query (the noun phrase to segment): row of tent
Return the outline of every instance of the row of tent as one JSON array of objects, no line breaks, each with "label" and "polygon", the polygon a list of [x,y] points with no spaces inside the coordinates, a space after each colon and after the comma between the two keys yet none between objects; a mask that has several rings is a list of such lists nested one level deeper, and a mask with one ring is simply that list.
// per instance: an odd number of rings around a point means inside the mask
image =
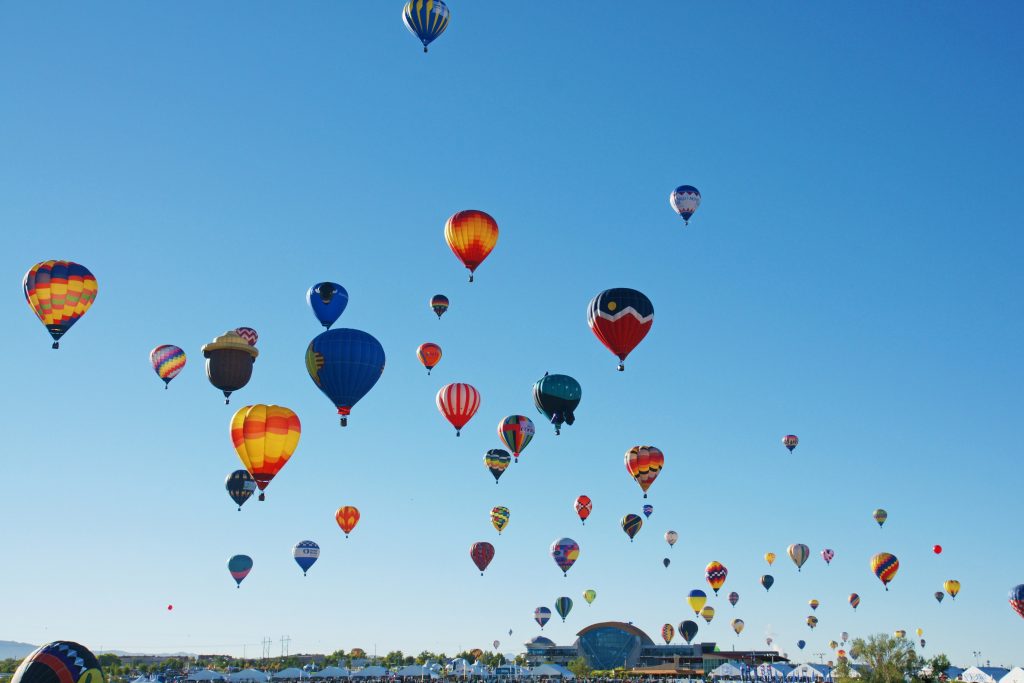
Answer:
[{"label": "row of tent", "polygon": [[[440,679],[441,667],[436,664],[428,666],[414,664],[393,671],[381,666],[370,666],[354,671],[333,665],[311,673],[298,668],[289,668],[272,674],[253,669],[247,669],[227,674],[206,669],[193,672],[186,678],[190,682],[200,682],[219,681],[223,683],[269,683],[273,681],[296,681],[314,679],[321,680],[347,678],[357,679],[406,678]],[[575,677],[569,670],[560,665],[544,664],[533,669],[512,665],[501,667],[507,677],[548,677],[570,679]],[[452,666],[447,671],[452,675],[474,677],[491,677],[496,673],[479,663],[470,665],[463,660],[457,660]],[[147,679],[140,677],[131,683],[152,683]]]},{"label": "row of tent", "polygon": [[[747,681],[754,683],[832,683],[832,668],[824,664],[801,664],[795,667],[784,663],[767,663],[754,668],[739,662],[730,661],[722,664],[709,672],[713,680],[726,680]],[[946,679],[968,683],[1024,683],[1024,668],[980,667],[976,666],[965,669],[950,667],[945,673]],[[864,665],[854,664],[850,668],[850,678],[859,678],[868,670]]]}]

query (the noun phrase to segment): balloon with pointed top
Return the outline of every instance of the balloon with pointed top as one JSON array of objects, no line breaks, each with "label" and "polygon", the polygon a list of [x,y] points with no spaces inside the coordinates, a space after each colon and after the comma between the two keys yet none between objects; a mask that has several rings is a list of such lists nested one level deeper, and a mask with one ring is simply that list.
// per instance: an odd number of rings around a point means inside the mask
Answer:
[{"label": "balloon with pointed top", "polygon": [[232,418],[230,424],[230,436],[237,454],[260,490],[259,500],[265,500],[265,489],[294,454],[301,435],[301,424],[297,415],[289,408],[273,405],[256,404],[239,409]]},{"label": "balloon with pointed top", "polygon": [[307,302],[318,320],[324,327],[329,329],[334,322],[336,322],[347,306],[349,298],[348,292],[342,285],[332,282],[321,282],[311,286],[306,295]]},{"label": "balloon with pointed top", "polygon": [[795,435],[790,434],[782,437],[782,442],[785,447],[792,453],[799,443],[799,438]]},{"label": "balloon with pointed top", "polygon": [[888,591],[888,585],[895,576],[899,568],[899,562],[895,555],[883,552],[875,555],[871,558],[870,565],[873,572],[882,583],[886,591]]},{"label": "balloon with pointed top", "polygon": [[787,552],[790,558],[800,571],[803,565],[809,556],[809,547],[803,544],[793,544],[788,547]]},{"label": "balloon with pointed top", "polygon": [[590,515],[592,511],[592,501],[588,495],[579,495],[574,502],[574,508],[581,521],[585,525],[586,520]]},{"label": "balloon with pointed top", "polygon": [[420,345],[417,349],[416,354],[418,359],[426,369],[429,376],[432,370],[440,361],[442,357],[442,350],[440,346],[435,343],[427,342]]},{"label": "balloon with pointed top", "polygon": [[53,340],[52,349],[59,349],[59,339],[92,307],[98,292],[98,285],[95,277],[86,267],[73,262],[60,260],[50,260],[34,264],[23,277],[23,288],[26,301],[50,334]]},{"label": "balloon with pointed top", "polygon": [[252,558],[246,555],[235,555],[229,558],[228,565],[229,572],[236,583],[236,587],[240,588],[240,584],[248,575],[251,571],[253,564]]},{"label": "balloon with pointed top", "polygon": [[555,540],[550,547],[550,555],[566,577],[568,571],[578,559],[580,552],[580,547],[578,543],[570,538],[564,537]]},{"label": "balloon with pointed top", "polygon": [[588,325],[598,340],[617,356],[620,362],[617,369],[623,372],[625,359],[649,332],[653,324],[654,312],[652,303],[642,292],[628,288],[616,288],[602,291],[590,301],[587,312]]},{"label": "balloon with pointed top", "polygon": [[346,426],[352,409],[375,385],[382,375],[386,360],[383,348],[378,340],[368,333],[356,329],[338,328],[323,332],[315,337],[307,347],[305,358],[307,372],[316,385],[331,401],[337,409],[341,426]]},{"label": "balloon with pointed top", "polygon": [[876,509],[873,513],[873,517],[880,527],[882,527],[886,521],[888,516],[887,512],[883,509]]},{"label": "balloon with pointed top", "polygon": [[632,543],[634,538],[641,528],[643,524],[643,519],[638,515],[630,513],[623,517],[620,522],[622,529],[630,539]]},{"label": "balloon with pointed top", "polygon": [[360,512],[355,506],[343,506],[338,508],[335,515],[336,522],[347,538],[357,525],[361,517]]},{"label": "balloon with pointed top", "polygon": [[476,566],[479,570],[482,577],[484,572],[492,560],[495,554],[494,546],[490,543],[485,541],[481,541],[472,544],[470,550],[470,556]]},{"label": "balloon with pointed top", "polygon": [[442,294],[436,294],[431,299],[429,303],[430,307],[440,320],[443,314],[448,310],[450,303],[448,297]]},{"label": "balloon with pointed top", "polygon": [[555,434],[559,435],[562,424],[572,425],[575,421],[575,411],[580,402],[582,391],[578,381],[567,375],[545,373],[543,377],[533,385],[533,396],[536,408],[555,426]]},{"label": "balloon with pointed top", "polygon": [[423,51],[427,54],[429,44],[442,34],[446,29],[450,20],[450,11],[446,4],[443,0],[409,0],[404,6],[402,16],[403,22],[408,30],[420,40],[423,45]]},{"label": "balloon with pointed top", "polygon": [[164,381],[166,389],[171,381],[182,371],[186,363],[186,354],[180,347],[173,345],[161,345],[154,348],[150,353],[150,361],[153,368],[160,379]]},{"label": "balloon with pointed top", "polygon": [[259,351],[236,332],[232,330],[204,345],[201,350],[206,360],[205,368],[208,379],[213,386],[222,391],[225,398],[225,404],[228,404],[232,393],[244,387],[251,379],[254,363]]},{"label": "balloon with pointed top", "polygon": [[717,561],[712,561],[706,566],[705,573],[705,579],[716,595],[718,594],[718,591],[724,583],[727,577],[728,571],[724,565]]},{"label": "balloon with pointed top", "polygon": [[664,455],[661,450],[653,446],[634,446],[625,453],[624,462],[627,471],[642,489],[644,498],[647,498],[647,491],[658,476],[664,465]]},{"label": "balloon with pointed top", "polygon": [[509,415],[502,419],[497,428],[499,437],[512,453],[516,463],[521,453],[531,441],[535,434],[535,426],[531,419],[523,415]]},{"label": "balloon with pointed top", "polygon": [[496,484],[512,460],[512,456],[508,452],[501,449],[489,449],[484,457],[484,463],[491,473],[495,480]]},{"label": "balloon with pointed top", "polygon": [[452,425],[456,430],[456,436],[461,436],[461,430],[475,414],[481,405],[481,397],[479,391],[470,384],[462,383],[452,383],[444,386],[439,390],[436,396],[436,403],[440,412]]},{"label": "balloon with pointed top", "polygon": [[305,576],[307,572],[319,558],[320,554],[320,548],[318,544],[312,541],[304,540],[296,544],[293,548],[293,558],[300,568]]},{"label": "balloon with pointed top", "polygon": [[469,271],[469,282],[473,282],[475,271],[491,252],[498,241],[498,226],[493,217],[483,211],[475,210],[465,210],[453,214],[447,221],[445,227],[445,238],[451,250]]},{"label": "balloon with pointed top", "polygon": [[682,185],[675,188],[670,195],[670,204],[677,214],[683,218],[685,225],[688,225],[688,220],[695,212],[699,206],[701,201],[701,196],[699,190],[693,186],[689,185]]},{"label": "balloon with pointed top", "polygon": [[664,538],[669,545],[672,548],[678,540],[679,534],[673,530],[665,531]]},{"label": "balloon with pointed top", "polygon": [[698,625],[695,621],[685,620],[679,624],[679,633],[686,643],[689,645],[699,630]]}]

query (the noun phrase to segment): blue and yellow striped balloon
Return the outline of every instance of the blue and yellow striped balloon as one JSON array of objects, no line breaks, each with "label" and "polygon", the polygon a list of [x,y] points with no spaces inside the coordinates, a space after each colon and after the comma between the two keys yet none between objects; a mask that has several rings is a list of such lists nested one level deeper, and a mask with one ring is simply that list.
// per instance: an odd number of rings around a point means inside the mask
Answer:
[{"label": "blue and yellow striped balloon", "polygon": [[171,380],[179,374],[186,364],[186,354],[181,348],[174,345],[159,345],[150,352],[150,361],[155,372],[165,383],[165,390]]},{"label": "blue and yellow striped balloon", "polygon": [[441,0],[409,0],[404,7],[402,18],[408,30],[420,39],[424,47],[424,54],[428,51],[428,45],[445,31],[449,22],[450,12],[446,4]]}]

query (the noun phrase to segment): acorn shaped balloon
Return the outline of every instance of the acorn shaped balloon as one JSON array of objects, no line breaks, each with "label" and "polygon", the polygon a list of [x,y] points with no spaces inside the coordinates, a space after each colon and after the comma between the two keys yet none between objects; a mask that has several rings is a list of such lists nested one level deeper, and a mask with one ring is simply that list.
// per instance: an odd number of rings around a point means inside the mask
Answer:
[{"label": "acorn shaped balloon", "polygon": [[208,379],[213,386],[222,391],[225,398],[225,404],[229,403],[231,393],[244,387],[251,379],[254,363],[259,351],[236,332],[231,330],[203,346],[201,350],[206,360],[205,368]]},{"label": "acorn shaped balloon", "polygon": [[73,262],[60,260],[49,260],[35,264],[23,277],[23,289],[26,301],[50,334],[53,340],[52,349],[59,349],[59,339],[92,307],[98,293],[98,285],[95,277],[86,267]]}]

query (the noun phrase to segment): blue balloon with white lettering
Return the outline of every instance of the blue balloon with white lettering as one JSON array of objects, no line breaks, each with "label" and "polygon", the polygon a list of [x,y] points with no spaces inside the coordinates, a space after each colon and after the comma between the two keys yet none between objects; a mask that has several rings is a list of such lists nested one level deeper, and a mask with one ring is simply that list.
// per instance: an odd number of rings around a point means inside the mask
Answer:
[{"label": "blue balloon with white lettering", "polygon": [[307,292],[306,298],[315,316],[325,328],[329,328],[340,316],[344,311],[348,303],[349,295],[342,285],[331,282],[321,282],[312,286]]},{"label": "blue balloon with white lettering", "polygon": [[318,544],[312,541],[305,540],[296,544],[293,548],[293,558],[302,570],[305,577],[306,573],[318,559],[320,555],[320,548]]}]

